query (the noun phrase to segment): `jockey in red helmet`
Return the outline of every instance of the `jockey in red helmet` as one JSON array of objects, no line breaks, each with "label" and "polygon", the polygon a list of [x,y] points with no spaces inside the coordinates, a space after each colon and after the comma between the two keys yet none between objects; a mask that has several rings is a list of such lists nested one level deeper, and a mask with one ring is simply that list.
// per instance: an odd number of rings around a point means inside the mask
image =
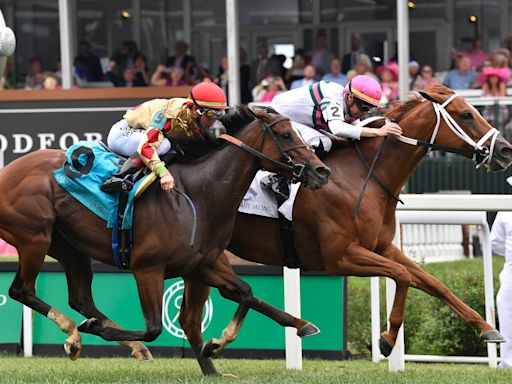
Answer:
[{"label": "jockey in red helmet", "polygon": [[314,146],[322,146],[324,150],[329,151],[332,144],[330,138],[318,132],[320,129],[338,136],[355,139],[366,137],[385,136],[390,135],[397,136],[401,135],[401,128],[396,123],[387,123],[380,128],[368,128],[357,125],[360,119],[379,106],[382,93],[381,86],[372,76],[360,75],[355,77],[344,87],[336,83],[325,81],[321,81],[308,86],[295,89],[279,94],[272,100],[271,105],[279,114],[289,117],[294,127],[299,130],[307,143]]},{"label": "jockey in red helmet", "polygon": [[[119,174],[114,176],[118,178],[134,169],[139,157],[148,168],[159,176],[162,189],[169,192],[174,186],[174,179],[159,156],[169,151],[175,138],[193,138],[199,136],[210,128],[228,109],[226,95],[220,87],[210,82],[202,82],[192,88],[188,98],[154,99],[143,103],[127,111],[120,122],[114,124],[107,138],[108,146],[115,152],[125,156],[131,156],[135,152],[138,156],[131,157],[131,161],[126,162]],[[114,180],[107,180],[102,189],[115,192],[106,185],[112,184]]]}]

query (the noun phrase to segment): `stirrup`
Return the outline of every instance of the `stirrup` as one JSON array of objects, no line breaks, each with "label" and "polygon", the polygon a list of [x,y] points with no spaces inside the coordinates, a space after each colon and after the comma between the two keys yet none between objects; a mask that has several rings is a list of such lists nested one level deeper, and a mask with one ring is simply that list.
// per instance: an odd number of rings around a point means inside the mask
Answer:
[{"label": "stirrup", "polygon": [[132,179],[132,175],[128,175],[123,178],[115,175],[105,181],[100,187],[103,192],[111,194],[123,191],[124,192],[128,192],[132,190],[134,185]]}]

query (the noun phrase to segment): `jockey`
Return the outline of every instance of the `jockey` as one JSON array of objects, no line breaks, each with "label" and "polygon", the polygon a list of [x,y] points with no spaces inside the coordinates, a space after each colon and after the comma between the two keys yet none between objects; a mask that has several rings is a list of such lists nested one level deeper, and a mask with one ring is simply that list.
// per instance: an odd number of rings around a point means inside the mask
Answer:
[{"label": "jockey", "polygon": [[192,88],[188,98],[154,99],[143,103],[127,111],[122,120],[112,126],[107,139],[108,146],[115,152],[125,156],[131,156],[123,165],[119,173],[106,181],[102,186],[102,190],[109,192],[117,192],[116,187],[124,177],[142,166],[139,159],[152,171],[160,177],[161,188],[165,191],[170,191],[174,186],[174,179],[159,156],[170,151],[173,138],[194,138],[199,137],[215,123],[228,109],[226,95],[220,87],[210,82],[202,82]]},{"label": "jockey", "polygon": [[332,144],[331,140],[326,136],[318,134],[318,130],[324,130],[337,136],[355,139],[363,137],[391,136],[401,136],[401,128],[395,123],[388,122],[380,128],[371,128],[358,126],[360,119],[379,106],[382,93],[381,85],[373,78],[365,75],[357,75],[344,87],[334,82],[322,81],[309,86],[295,89],[279,94],[272,100],[271,105],[276,112],[290,118],[294,127],[300,132],[307,143],[316,147],[322,146],[325,151],[330,151]]}]

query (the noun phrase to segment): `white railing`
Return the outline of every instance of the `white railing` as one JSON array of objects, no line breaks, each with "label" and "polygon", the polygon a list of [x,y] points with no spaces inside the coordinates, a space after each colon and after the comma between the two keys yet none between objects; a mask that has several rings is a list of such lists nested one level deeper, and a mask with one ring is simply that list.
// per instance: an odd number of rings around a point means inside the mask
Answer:
[{"label": "white railing", "polygon": [[[401,222],[417,221],[417,211],[422,211],[420,216],[422,221],[430,224],[439,223],[439,216],[447,224],[480,224],[484,229],[484,240],[482,246],[483,251],[485,296],[486,306],[486,319],[491,325],[495,326],[495,320],[492,264],[490,242],[488,237],[489,229],[485,216],[486,211],[512,211],[512,196],[504,195],[425,195],[400,195],[405,205],[399,205],[397,215],[397,226]],[[389,358],[389,370],[394,371],[400,371],[405,369],[405,360],[413,361],[448,362],[489,362],[490,367],[497,367],[496,344],[488,344],[488,358],[468,357],[455,357],[412,355],[405,355],[404,351],[403,330],[403,325],[400,330],[396,344]],[[295,282],[300,281],[300,271],[284,268],[284,281],[285,297],[296,297],[293,301],[294,307],[289,306],[291,299],[285,300],[285,310],[300,318],[300,285],[290,283],[291,276]],[[378,278],[371,278],[372,296],[372,308],[371,312],[372,324],[372,361],[380,361],[379,341],[380,329],[378,294]],[[286,359],[287,368],[296,369],[301,366],[302,352],[297,341],[298,337],[292,332],[286,334]],[[392,306],[394,283],[391,279],[387,279],[387,286],[388,308]],[[400,244],[399,237],[395,237],[394,244]],[[458,211],[446,214],[438,211]],[[395,231],[399,236],[400,230]],[[296,344],[292,344],[294,339]]]}]

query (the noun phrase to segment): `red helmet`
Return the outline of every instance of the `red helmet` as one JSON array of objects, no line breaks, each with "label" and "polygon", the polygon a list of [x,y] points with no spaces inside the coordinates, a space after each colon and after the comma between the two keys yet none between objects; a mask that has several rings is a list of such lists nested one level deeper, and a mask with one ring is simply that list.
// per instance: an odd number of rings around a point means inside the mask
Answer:
[{"label": "red helmet", "polygon": [[211,82],[201,82],[193,87],[191,91],[187,100],[187,105],[196,105],[200,107],[211,109],[228,109],[226,96],[223,90],[217,85]]}]

